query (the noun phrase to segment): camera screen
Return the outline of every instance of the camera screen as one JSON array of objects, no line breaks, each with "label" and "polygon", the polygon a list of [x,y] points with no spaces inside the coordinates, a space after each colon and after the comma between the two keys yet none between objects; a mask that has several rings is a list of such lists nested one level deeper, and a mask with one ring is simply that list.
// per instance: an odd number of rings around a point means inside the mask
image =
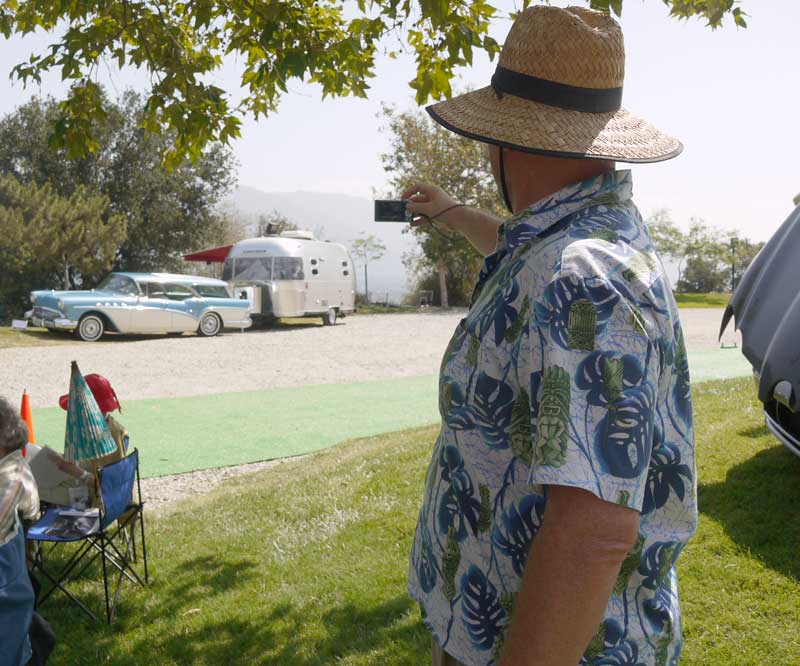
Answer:
[{"label": "camera screen", "polygon": [[410,213],[406,209],[406,201],[400,200],[377,200],[374,202],[375,208],[375,222],[410,222],[412,218]]}]

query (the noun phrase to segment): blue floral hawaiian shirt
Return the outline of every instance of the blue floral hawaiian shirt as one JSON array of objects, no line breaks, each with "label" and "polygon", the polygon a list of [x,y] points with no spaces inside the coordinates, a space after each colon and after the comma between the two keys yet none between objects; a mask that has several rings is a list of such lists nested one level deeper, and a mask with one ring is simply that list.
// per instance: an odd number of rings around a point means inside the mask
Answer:
[{"label": "blue floral hawaiian shirt", "polygon": [[528,553],[546,512],[545,485],[554,484],[583,488],[604,500],[633,508],[641,513],[639,537],[622,566],[601,625],[580,663],[595,666],[675,666],[682,644],[675,561],[697,527],[696,482],[691,401],[687,358],[675,300],[642,218],[633,203],[630,171],[619,171],[572,185],[516,214],[499,227],[497,249],[485,259],[468,312],[455,331],[441,362],[439,400],[442,423],[426,476],[424,498],[410,558],[409,592],[420,604],[425,623],[446,652],[469,666],[493,665],[500,654]]}]

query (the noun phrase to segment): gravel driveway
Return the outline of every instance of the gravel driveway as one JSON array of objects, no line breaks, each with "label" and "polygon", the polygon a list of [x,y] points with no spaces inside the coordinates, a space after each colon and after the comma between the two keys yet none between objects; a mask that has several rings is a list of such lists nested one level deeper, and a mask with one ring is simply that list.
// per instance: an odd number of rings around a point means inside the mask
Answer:
[{"label": "gravel driveway", "polygon": [[108,342],[29,348],[0,349],[0,393],[16,403],[24,388],[28,390],[34,407],[55,406],[59,396],[68,390],[69,362],[76,359],[83,373],[97,372],[109,378],[123,403],[127,399],[200,395],[316,384],[343,383],[437,373],[443,350],[465,310],[451,310],[446,312],[349,316],[333,327],[305,325],[227,333],[214,338],[202,338],[194,336],[138,338],[134,340],[108,338]]},{"label": "gravel driveway", "polygon": [[[110,340],[106,342],[24,348],[0,349],[0,394],[16,402],[24,389],[28,389],[34,407],[56,406],[59,396],[68,390],[69,362],[76,359],[84,373],[96,372],[110,378],[122,401],[141,398],[184,396],[255,390],[267,388],[376,380],[436,373],[444,350],[455,327],[466,311],[462,309],[405,314],[359,315],[346,318],[334,327],[296,326],[225,334],[215,338],[183,337],[160,337]],[[716,338],[722,311],[718,309],[688,309],[681,312],[687,345],[692,350],[719,347]],[[737,338],[729,332],[725,338],[730,342]]]}]

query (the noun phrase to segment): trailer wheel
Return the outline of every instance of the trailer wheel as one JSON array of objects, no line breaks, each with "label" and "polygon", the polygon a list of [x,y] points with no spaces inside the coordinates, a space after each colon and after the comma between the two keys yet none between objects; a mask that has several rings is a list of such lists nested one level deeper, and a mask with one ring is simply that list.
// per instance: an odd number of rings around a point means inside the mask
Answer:
[{"label": "trailer wheel", "polygon": [[327,326],[331,325],[335,325],[337,320],[337,312],[335,308],[330,308],[327,313],[323,317],[323,324]]}]

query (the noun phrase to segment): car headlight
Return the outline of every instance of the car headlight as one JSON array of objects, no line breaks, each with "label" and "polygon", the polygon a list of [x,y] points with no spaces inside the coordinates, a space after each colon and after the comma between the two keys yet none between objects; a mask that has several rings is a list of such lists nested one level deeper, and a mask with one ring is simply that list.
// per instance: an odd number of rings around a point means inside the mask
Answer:
[{"label": "car headlight", "polygon": [[57,305],[58,309],[62,311],[65,309],[65,305],[63,300],[59,299],[57,301]]}]

